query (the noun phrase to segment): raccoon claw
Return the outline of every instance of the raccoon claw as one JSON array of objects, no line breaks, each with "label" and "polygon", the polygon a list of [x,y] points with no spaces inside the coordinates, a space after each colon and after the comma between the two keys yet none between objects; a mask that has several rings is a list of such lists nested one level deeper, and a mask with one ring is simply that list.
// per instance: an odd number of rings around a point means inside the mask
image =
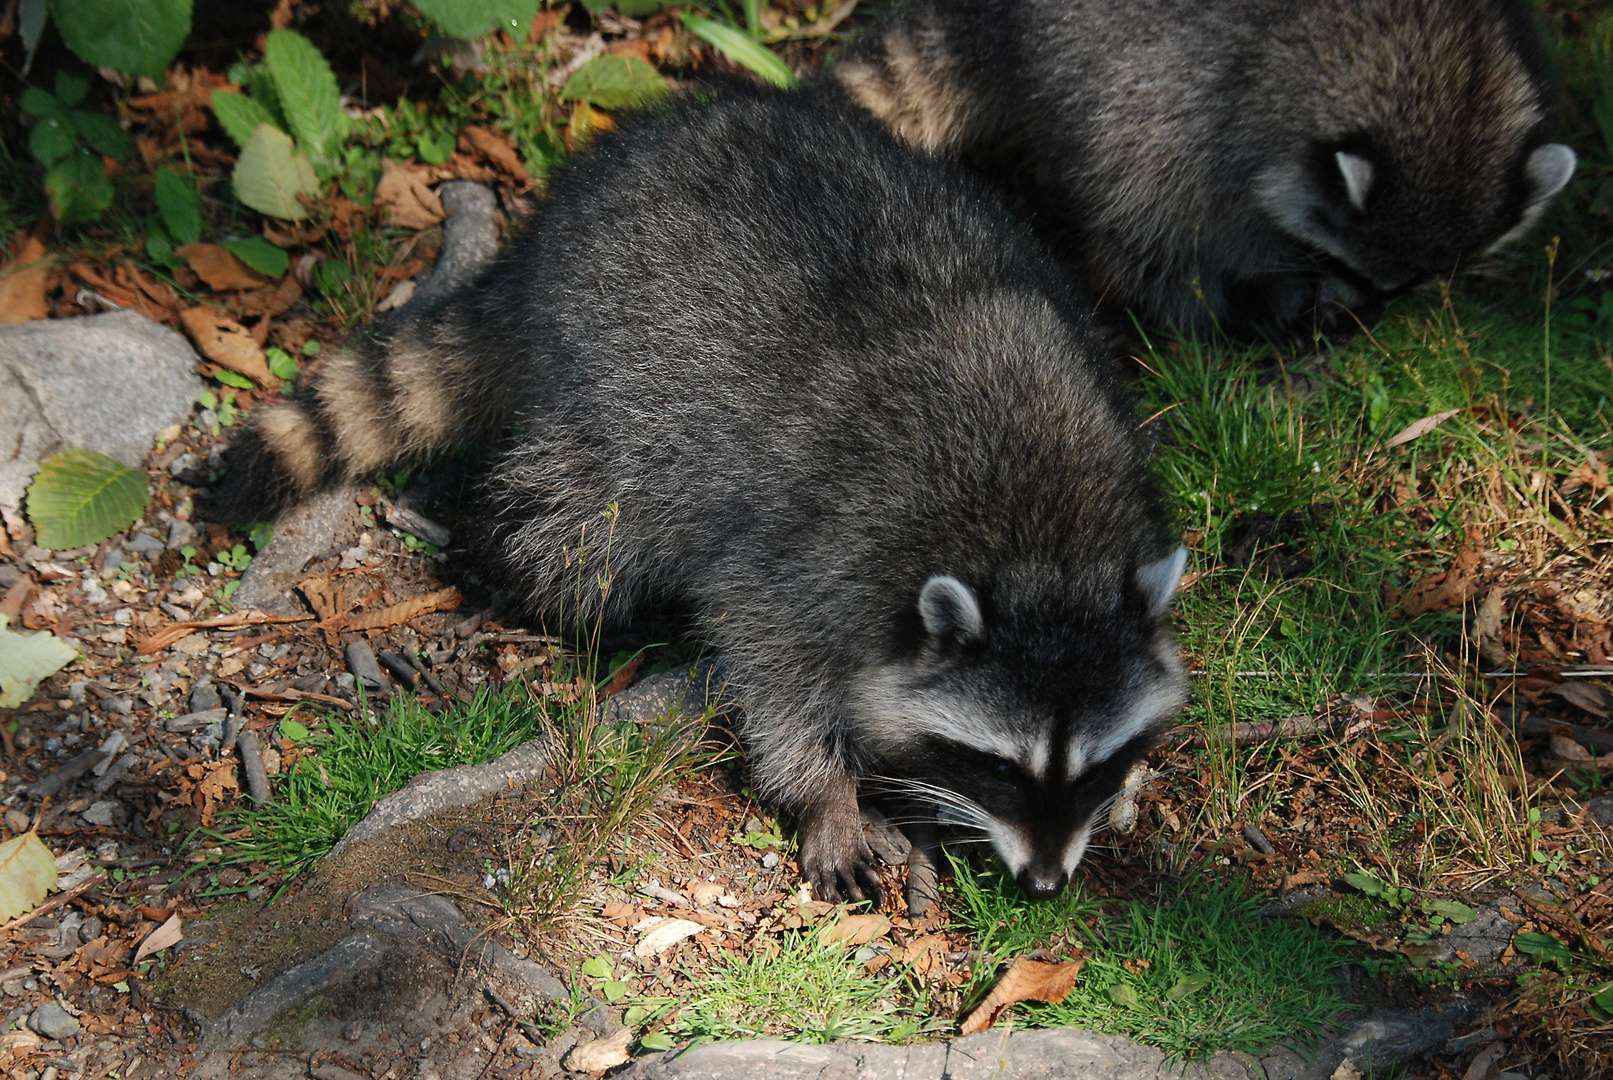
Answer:
[{"label": "raccoon claw", "polygon": [[883,901],[883,891],[875,858],[863,838],[859,813],[854,808],[850,814],[829,812],[808,816],[802,827],[800,866],[803,877],[811,886],[818,899],[831,903],[867,901],[876,909]]}]

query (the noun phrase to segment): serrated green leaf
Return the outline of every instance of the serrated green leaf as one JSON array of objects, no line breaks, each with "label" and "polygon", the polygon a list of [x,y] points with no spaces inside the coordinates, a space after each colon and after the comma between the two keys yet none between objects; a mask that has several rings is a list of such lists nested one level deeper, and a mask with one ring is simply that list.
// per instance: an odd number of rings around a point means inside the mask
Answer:
[{"label": "serrated green leaf", "polygon": [[591,105],[606,109],[622,109],[653,104],[665,99],[669,94],[666,83],[654,66],[636,57],[608,53],[597,56],[583,64],[571,75],[561,93],[561,100],[587,99]]},{"label": "serrated green leaf", "polygon": [[227,369],[221,368],[212,376],[225,385],[241,389],[253,389],[256,384],[248,377]]},{"label": "serrated green leaf", "polygon": [[319,51],[309,40],[293,30],[280,29],[269,32],[265,48],[265,64],[272,76],[280,107],[300,149],[313,161],[330,161],[336,157],[347,131],[346,118],[340,107],[338,86],[332,70]]},{"label": "serrated green leaf", "polygon": [[793,89],[798,81],[789,68],[778,56],[743,32],[712,20],[685,11],[681,19],[688,30],[716,48],[729,59],[780,88]]},{"label": "serrated green leaf", "polygon": [[50,0],[49,9],[65,43],[79,58],[94,68],[105,67],[132,74],[161,78],[190,31],[193,0]]},{"label": "serrated green leaf", "polygon": [[56,887],[58,878],[54,857],[35,832],[30,831],[0,845],[0,919],[9,920],[32,910],[42,902],[48,892]]},{"label": "serrated green leaf", "polygon": [[1424,900],[1420,906],[1426,914],[1442,916],[1454,924],[1460,925],[1473,920],[1476,916],[1476,912],[1469,906],[1456,901],[1440,899]]},{"label": "serrated green leaf", "polygon": [[146,475],[96,451],[74,447],[46,459],[27,490],[27,511],[41,546],[51,549],[67,549],[94,543],[121,532],[144,514],[150,500]]},{"label": "serrated green leaf", "polygon": [[221,246],[227,249],[251,269],[265,276],[276,279],[285,275],[289,268],[289,257],[285,251],[266,240],[256,237],[223,241]]},{"label": "serrated green leaf", "polygon": [[495,29],[503,29],[518,40],[524,39],[538,6],[538,0],[415,0],[415,7],[450,35],[467,40],[479,37]]},{"label": "serrated green leaf", "polygon": [[613,972],[613,966],[609,958],[601,955],[596,955],[583,963],[581,967],[582,974],[592,978],[605,979],[610,977]]},{"label": "serrated green leaf", "polygon": [[200,198],[192,184],[169,167],[164,167],[156,173],[154,192],[160,215],[170,238],[180,246],[198,243],[201,236]]},{"label": "serrated green leaf", "polygon": [[1370,896],[1377,897],[1383,895],[1385,888],[1385,883],[1370,875],[1361,873],[1347,873],[1342,876],[1344,881],[1360,891]]},{"label": "serrated green leaf", "polygon": [[76,130],[68,117],[46,116],[37,121],[30,132],[29,145],[33,156],[48,168],[55,165],[71,154],[78,144]]},{"label": "serrated green leaf", "polygon": [[645,1049],[653,1051],[668,1051],[674,1047],[675,1041],[671,1036],[663,1032],[657,1032],[643,1035],[639,1041],[639,1045]]},{"label": "serrated green leaf", "polygon": [[263,123],[258,125],[239,157],[232,178],[237,196],[242,203],[266,215],[292,220],[301,220],[307,216],[307,211],[298,200],[299,195],[317,196],[320,190],[317,178],[307,157],[294,151],[290,137],[270,124]]},{"label": "serrated green leaf", "polygon": [[74,126],[82,138],[95,152],[119,161],[127,159],[134,152],[134,142],[117,122],[107,115],[76,109],[71,115]]},{"label": "serrated green leaf", "polygon": [[416,137],[414,143],[418,157],[424,163],[430,165],[441,165],[451,158],[456,145],[456,134],[450,130],[436,133],[426,132]]},{"label": "serrated green leaf", "polygon": [[19,104],[25,113],[35,116],[53,115],[65,118],[67,111],[54,95],[38,87],[28,87],[19,98]]},{"label": "serrated green leaf", "polygon": [[64,69],[58,71],[55,80],[55,96],[64,107],[71,108],[79,104],[87,94],[90,84],[87,78]]},{"label": "serrated green leaf", "polygon": [[83,148],[78,148],[47,171],[43,182],[58,221],[63,224],[76,224],[92,220],[111,205],[115,193],[111,181],[106,177],[101,159]]},{"label": "serrated green leaf", "polygon": [[253,98],[232,91],[216,90],[211,93],[210,103],[222,129],[239,146],[244,148],[251,139],[256,128],[260,123],[276,126],[274,118],[269,109]]}]

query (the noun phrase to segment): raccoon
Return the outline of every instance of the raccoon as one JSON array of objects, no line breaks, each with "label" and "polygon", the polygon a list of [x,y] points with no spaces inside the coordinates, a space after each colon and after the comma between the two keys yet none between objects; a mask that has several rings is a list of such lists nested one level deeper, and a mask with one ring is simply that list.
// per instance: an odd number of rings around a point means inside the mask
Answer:
[{"label": "raccoon", "polygon": [[851,49],[831,74],[847,94],[919,148],[965,160],[1013,192],[1060,254],[1086,266],[1096,291],[1155,326],[1195,334],[1217,327],[1238,336],[1314,341],[1317,334],[1344,338],[1411,286],[1454,271],[1524,236],[1576,169],[1573,150],[1546,140],[1554,97],[1528,7],[1522,0],[908,0]]},{"label": "raccoon", "polygon": [[682,607],[724,662],[756,786],[800,821],[802,873],[825,899],[878,899],[881,881],[862,835],[858,798],[898,797],[987,838],[1031,896],[1056,895],[1081,859],[1101,809],[1184,696],[1185,678],[1164,622],[1186,555],[1168,550],[1166,520],[1125,390],[1089,328],[1088,303],[990,192],[953,165],[918,155],[837,96],[737,90],[628,123],[558,175],[531,226],[471,285],[324,365],[304,399],[259,410],[238,474],[245,485],[295,494],[429,448],[515,426],[488,469],[487,494],[508,583],[550,626],[626,622],[651,605]]}]

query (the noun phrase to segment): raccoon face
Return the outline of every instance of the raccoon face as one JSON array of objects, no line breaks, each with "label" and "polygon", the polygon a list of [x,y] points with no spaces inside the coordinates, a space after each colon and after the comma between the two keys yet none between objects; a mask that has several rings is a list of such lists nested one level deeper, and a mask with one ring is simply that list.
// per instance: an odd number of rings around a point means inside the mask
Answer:
[{"label": "raccoon face", "polygon": [[[1577,161],[1574,151],[1560,144],[1546,144],[1518,154],[1496,148],[1493,154],[1475,153],[1475,160],[1434,170],[1404,164],[1411,154],[1397,154],[1388,142],[1360,136],[1313,147],[1308,163],[1270,171],[1258,184],[1257,197],[1278,226],[1306,246],[1341,263],[1342,276],[1359,279],[1354,284],[1388,295],[1457,269],[1462,260],[1493,251],[1523,236],[1572,177]],[[1487,164],[1485,158],[1512,163],[1504,169]]]},{"label": "raccoon face", "polygon": [[948,574],[929,578],[916,600],[916,636],[909,654],[862,672],[853,695],[855,730],[868,764],[866,785],[990,842],[1028,896],[1040,899],[1056,896],[1068,882],[1131,764],[1148,751],[1162,723],[1186,701],[1187,680],[1162,621],[1184,567],[1185,551],[1132,571],[1106,603],[1071,603],[1028,573],[972,586]]}]

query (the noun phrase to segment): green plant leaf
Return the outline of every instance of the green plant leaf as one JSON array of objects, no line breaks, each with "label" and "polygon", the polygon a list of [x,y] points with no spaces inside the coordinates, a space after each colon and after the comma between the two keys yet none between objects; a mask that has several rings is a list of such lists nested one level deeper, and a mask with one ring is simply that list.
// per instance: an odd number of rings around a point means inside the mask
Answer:
[{"label": "green plant leaf", "polygon": [[561,100],[587,99],[591,105],[606,109],[620,109],[654,104],[670,96],[665,81],[652,64],[636,57],[605,53],[595,57],[582,65],[571,75],[561,93]]},{"label": "green plant leaf", "polygon": [[0,919],[9,920],[38,906],[50,890],[56,887],[58,879],[54,856],[33,830],[0,845]]},{"label": "green plant leaf", "polygon": [[1135,1008],[1140,1007],[1140,999],[1134,989],[1125,983],[1116,983],[1107,988],[1106,994],[1114,1004],[1124,1008]]},{"label": "green plant leaf", "polygon": [[266,107],[253,98],[232,91],[216,90],[211,93],[210,103],[222,129],[239,146],[243,148],[249,143],[258,124],[276,126],[274,117]]},{"label": "green plant leaf", "polygon": [[192,0],[49,0],[49,9],[66,45],[82,60],[94,68],[105,67],[132,74],[161,78],[191,29]]},{"label": "green plant leaf", "polygon": [[1476,912],[1469,906],[1456,901],[1437,899],[1423,901],[1420,906],[1426,914],[1442,916],[1454,924],[1460,925],[1473,920],[1476,916]]},{"label": "green plant leaf", "polygon": [[77,147],[77,137],[75,128],[68,117],[45,116],[36,122],[30,132],[29,145],[33,156],[48,168],[63,160]]},{"label": "green plant leaf", "polygon": [[644,1005],[632,1005],[623,1013],[623,1023],[630,1027],[639,1025],[653,1015],[654,1010]]},{"label": "green plant leaf", "polygon": [[276,279],[283,277],[289,268],[289,257],[285,251],[268,241],[258,237],[224,240],[221,245],[228,250],[253,270],[265,276]]},{"label": "green plant leaf", "polygon": [[201,235],[200,198],[192,184],[170,168],[164,167],[156,173],[154,194],[164,226],[172,240],[180,246],[198,243]]},{"label": "green plant leaf", "polygon": [[73,123],[84,140],[95,152],[119,161],[127,159],[134,152],[134,143],[128,134],[117,122],[107,115],[76,109],[71,115]]},{"label": "green plant leaf", "polygon": [[300,372],[300,366],[294,357],[283,349],[272,347],[265,351],[266,361],[270,371],[275,377],[285,381],[295,380]]},{"label": "green plant leaf", "polygon": [[665,1033],[657,1032],[644,1035],[639,1039],[639,1044],[642,1048],[653,1051],[669,1051],[675,1046],[675,1040]]},{"label": "green plant leaf", "polygon": [[79,104],[87,94],[90,85],[89,80],[68,70],[64,69],[57,72],[55,80],[55,96],[65,108],[71,108]]},{"label": "green plant leaf", "polygon": [[1202,989],[1212,981],[1213,976],[1206,972],[1198,972],[1183,976],[1164,993],[1165,1000],[1174,1002],[1186,997]]},{"label": "green plant leaf", "polygon": [[260,552],[269,545],[273,538],[274,533],[272,523],[264,522],[256,525],[251,531],[248,538],[255,551]]},{"label": "green plant leaf", "polygon": [[58,221],[63,224],[76,224],[92,220],[111,205],[115,193],[111,182],[106,176],[101,158],[82,148],[78,148],[47,171],[43,182]]},{"label": "green plant leaf", "polygon": [[1567,945],[1553,935],[1534,932],[1523,932],[1514,936],[1512,943],[1515,949],[1535,957],[1542,965],[1551,964],[1566,974],[1572,961],[1572,954]]},{"label": "green plant leaf", "polygon": [[608,1004],[615,1004],[628,994],[629,988],[627,983],[616,980],[608,980],[601,984],[600,990]]},{"label": "green plant leaf", "polygon": [[468,40],[481,36],[496,28],[506,31],[519,41],[525,37],[538,6],[538,0],[416,0],[415,7],[450,35]]},{"label": "green plant leaf", "polygon": [[60,117],[67,117],[67,111],[53,94],[38,87],[28,87],[18,99],[18,103],[25,113],[35,116],[43,116],[52,115]]},{"label": "green plant leaf", "polygon": [[601,955],[596,955],[583,963],[581,967],[582,974],[591,978],[606,979],[613,974],[613,966],[609,958]]},{"label": "green plant leaf", "polygon": [[787,65],[775,54],[742,31],[685,11],[681,19],[688,30],[716,48],[729,59],[775,85],[785,89],[795,88],[797,80]]},{"label": "green plant leaf", "polygon": [[242,203],[269,216],[299,221],[307,216],[307,211],[298,200],[299,195],[317,196],[321,187],[307,157],[294,151],[290,137],[270,124],[263,123],[258,125],[239,157],[232,178],[237,196]]},{"label": "green plant leaf", "polygon": [[347,132],[346,116],[340,108],[337,82],[329,64],[309,40],[293,30],[279,29],[268,33],[264,56],[266,65],[273,79],[280,107],[300,148],[312,162],[328,162],[336,157]]},{"label": "green plant leaf", "polygon": [[289,739],[294,743],[300,744],[306,742],[311,737],[311,733],[305,725],[295,719],[283,719],[279,725],[279,733],[284,737]]},{"label": "green plant leaf", "polygon": [[416,137],[414,144],[418,156],[423,163],[430,165],[441,165],[451,158],[456,145],[456,133],[449,131],[434,133],[426,132]]},{"label": "green plant leaf", "polygon": [[213,377],[226,385],[241,389],[253,389],[256,384],[248,377],[227,369],[220,368]]},{"label": "green plant leaf", "polygon": [[20,635],[7,630],[7,617],[0,614],[0,709],[18,709],[31,697],[37,684],[76,658],[80,654],[50,633],[42,631],[27,635]]},{"label": "green plant leaf", "polygon": [[1592,996],[1592,1001],[1605,1015],[1613,1016],[1613,981],[1600,988]]},{"label": "green plant leaf", "polygon": [[150,500],[146,475],[94,450],[72,448],[46,459],[27,490],[27,510],[41,546],[58,550],[91,544],[119,533],[143,515]]},{"label": "green plant leaf", "polygon": [[1347,873],[1342,876],[1345,882],[1368,896],[1379,897],[1383,895],[1386,887],[1384,882],[1370,875],[1361,873]]}]

